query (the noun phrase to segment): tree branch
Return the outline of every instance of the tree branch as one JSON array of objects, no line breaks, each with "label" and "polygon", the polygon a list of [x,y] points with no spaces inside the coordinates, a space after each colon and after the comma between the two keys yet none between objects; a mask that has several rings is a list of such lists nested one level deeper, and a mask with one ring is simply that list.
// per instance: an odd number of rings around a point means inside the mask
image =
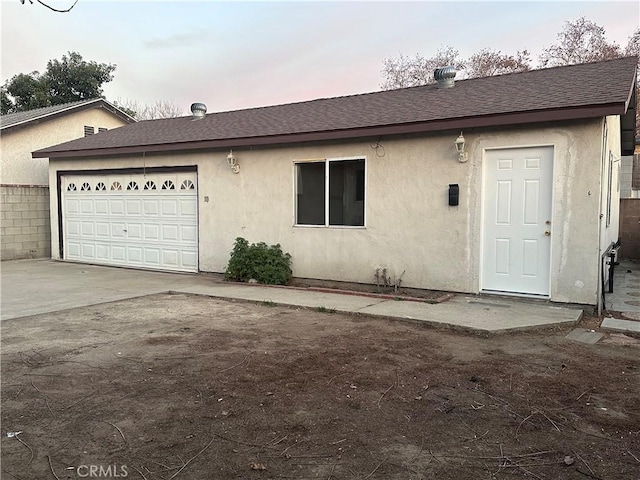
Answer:
[{"label": "tree branch", "polygon": [[[71,11],[74,7],[77,4],[78,0],[75,0],[73,4],[69,8],[64,10],[58,9],[55,8],[45,3],[41,0],[36,0],[38,3],[55,12],[60,13],[67,13]],[[30,3],[34,3],[31,0],[30,1]]]}]

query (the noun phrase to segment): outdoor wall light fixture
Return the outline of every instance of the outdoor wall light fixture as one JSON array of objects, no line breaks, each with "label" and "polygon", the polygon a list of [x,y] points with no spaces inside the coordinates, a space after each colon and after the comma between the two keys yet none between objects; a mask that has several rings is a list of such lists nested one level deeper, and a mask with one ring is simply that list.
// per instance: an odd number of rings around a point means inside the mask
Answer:
[{"label": "outdoor wall light fixture", "polygon": [[468,156],[466,150],[465,152],[466,141],[462,133],[461,131],[461,133],[457,138],[454,144],[455,144],[456,150],[459,155],[458,162],[462,163],[466,162],[468,160]]},{"label": "outdoor wall light fixture", "polygon": [[233,173],[237,174],[240,170],[240,166],[237,162],[237,160],[232,151],[231,149],[230,152],[227,157],[227,160],[230,167]]}]

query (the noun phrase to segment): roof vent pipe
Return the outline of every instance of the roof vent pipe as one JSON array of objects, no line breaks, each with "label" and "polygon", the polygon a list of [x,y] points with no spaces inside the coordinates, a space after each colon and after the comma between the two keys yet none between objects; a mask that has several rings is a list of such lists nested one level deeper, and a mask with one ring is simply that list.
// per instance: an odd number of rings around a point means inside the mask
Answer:
[{"label": "roof vent pipe", "polygon": [[454,66],[447,66],[446,67],[435,69],[434,74],[434,78],[438,84],[438,88],[452,88],[455,84],[454,79],[457,72]]},{"label": "roof vent pipe", "polygon": [[203,103],[193,103],[190,108],[192,115],[195,119],[199,119],[204,118],[206,113],[207,109],[206,105]]}]

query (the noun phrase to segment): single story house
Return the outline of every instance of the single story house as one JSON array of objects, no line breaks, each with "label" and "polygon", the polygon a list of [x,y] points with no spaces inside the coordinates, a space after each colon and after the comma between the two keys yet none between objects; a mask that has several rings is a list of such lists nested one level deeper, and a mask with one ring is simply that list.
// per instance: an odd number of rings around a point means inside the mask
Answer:
[{"label": "single story house", "polygon": [[484,292],[544,298],[551,301],[594,305],[599,302],[606,270],[605,256],[618,239],[619,159],[634,149],[637,58],[622,59],[457,81],[451,68],[437,69],[438,84],[211,114],[202,103],[192,105],[193,116],[140,122],[116,130],[35,151],[34,158],[50,158],[52,258],[99,264],[191,272],[224,272],[235,237],[278,244],[291,255],[295,277],[374,283],[375,271],[400,279],[406,287],[474,293]]},{"label": "single story house", "polygon": [[1,154],[0,185],[1,207],[0,243],[2,247],[0,255],[1,260],[28,258],[50,257],[49,170],[47,158],[32,159],[31,153],[35,150],[92,134],[109,130],[134,122],[133,118],[103,99],[89,99],[0,116]]}]

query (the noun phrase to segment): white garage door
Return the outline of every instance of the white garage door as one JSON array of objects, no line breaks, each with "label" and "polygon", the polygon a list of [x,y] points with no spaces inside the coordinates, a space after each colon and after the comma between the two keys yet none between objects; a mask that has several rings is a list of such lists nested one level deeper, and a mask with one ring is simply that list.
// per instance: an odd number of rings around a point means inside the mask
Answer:
[{"label": "white garage door", "polygon": [[62,177],[63,259],[99,264],[175,271],[198,272],[197,172],[172,173],[164,173],[121,175],[70,175]]}]

